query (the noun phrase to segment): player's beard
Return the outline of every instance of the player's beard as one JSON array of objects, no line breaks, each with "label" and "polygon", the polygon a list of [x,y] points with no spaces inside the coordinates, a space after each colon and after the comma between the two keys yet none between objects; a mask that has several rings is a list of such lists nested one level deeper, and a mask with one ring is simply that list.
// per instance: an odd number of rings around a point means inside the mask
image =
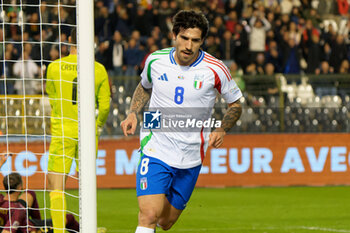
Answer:
[{"label": "player's beard", "polygon": [[195,58],[198,53],[197,51],[197,54],[190,50],[181,50],[179,54],[177,55],[179,60],[182,64],[179,65],[190,65],[190,63],[192,63],[195,59]]}]

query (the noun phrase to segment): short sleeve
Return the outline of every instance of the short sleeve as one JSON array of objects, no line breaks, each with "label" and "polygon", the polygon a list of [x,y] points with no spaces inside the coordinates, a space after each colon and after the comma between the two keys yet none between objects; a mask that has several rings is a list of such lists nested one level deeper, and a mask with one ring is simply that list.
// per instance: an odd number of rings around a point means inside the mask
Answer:
[{"label": "short sleeve", "polygon": [[242,97],[242,93],[238,86],[231,76],[231,75],[228,68],[222,63],[221,62],[220,66],[213,67],[210,69],[214,72],[215,80],[215,87],[219,92],[225,100],[228,103],[232,103],[238,100]]},{"label": "short sleeve", "polygon": [[223,82],[224,84],[222,87],[222,96],[225,100],[228,103],[232,103],[238,100],[242,97],[242,93],[235,81],[232,78],[231,80],[227,80]]},{"label": "short sleeve", "polygon": [[148,89],[152,88],[153,84],[152,83],[152,64],[158,59],[151,55],[150,54],[146,60],[145,65],[145,66],[141,74],[141,83],[144,88]]}]

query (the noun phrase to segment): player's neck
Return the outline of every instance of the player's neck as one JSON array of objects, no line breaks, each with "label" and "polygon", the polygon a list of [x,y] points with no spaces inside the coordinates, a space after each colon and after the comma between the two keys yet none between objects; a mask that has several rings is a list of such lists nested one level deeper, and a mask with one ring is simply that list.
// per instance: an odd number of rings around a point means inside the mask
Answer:
[{"label": "player's neck", "polygon": [[187,63],[185,64],[180,61],[182,60],[179,60],[176,54],[176,50],[174,53],[174,58],[177,64],[179,64],[181,66],[188,66],[192,64],[192,63],[196,61],[200,53],[199,54],[199,50],[198,49],[197,54],[198,55],[194,56],[194,58]]},{"label": "player's neck", "polygon": [[76,55],[77,53],[77,48],[72,46],[70,49],[70,54],[72,55]]},{"label": "player's neck", "polygon": [[17,201],[19,197],[20,193],[18,192],[13,192],[15,193],[7,194],[6,195],[4,198],[4,200],[15,201]]}]

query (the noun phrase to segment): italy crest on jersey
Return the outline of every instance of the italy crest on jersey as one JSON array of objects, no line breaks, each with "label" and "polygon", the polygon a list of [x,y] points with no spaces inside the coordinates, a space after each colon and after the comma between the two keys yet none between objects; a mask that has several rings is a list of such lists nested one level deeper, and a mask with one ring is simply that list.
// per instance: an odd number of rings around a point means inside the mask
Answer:
[{"label": "italy crest on jersey", "polygon": [[198,90],[202,88],[204,80],[204,75],[195,75],[194,80],[194,88]]}]

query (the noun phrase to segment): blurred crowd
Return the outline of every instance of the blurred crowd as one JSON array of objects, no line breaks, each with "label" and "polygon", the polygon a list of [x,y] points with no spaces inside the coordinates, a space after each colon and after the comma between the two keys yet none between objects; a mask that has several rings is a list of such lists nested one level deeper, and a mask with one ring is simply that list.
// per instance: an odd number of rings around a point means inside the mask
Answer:
[{"label": "blurred crowd", "polygon": [[314,74],[349,73],[350,43],[349,0],[319,0],[315,1],[301,0],[252,0],[248,1],[238,0],[181,1],[177,0],[141,1],[137,3],[132,1],[105,1],[96,1],[95,16],[95,33],[97,46],[96,59],[103,63],[114,75],[136,75],[143,67],[144,61],[148,54],[156,50],[172,46],[172,17],[180,9],[192,9],[204,11],[210,23],[210,31],[203,45],[203,49],[222,60],[236,62],[227,62],[232,70],[240,69],[246,74],[272,74],[276,73],[293,74],[309,73]]},{"label": "blurred crowd", "polygon": [[43,79],[47,65],[61,56],[65,56],[69,54],[69,50],[68,37],[72,28],[76,25],[76,19],[75,0],[62,1],[59,5],[57,0],[50,0],[46,1],[36,0],[5,0],[1,2],[0,23],[0,54],[1,58],[0,65],[0,94],[21,94],[31,95],[43,93]]},{"label": "blurred crowd", "polygon": [[[314,74],[349,73],[350,45],[350,14],[349,8],[350,0],[190,0],[95,0],[95,59],[103,64],[111,76],[135,76],[142,70],[147,56],[156,50],[172,46],[172,17],[181,9],[191,9],[203,11],[210,23],[209,33],[202,46],[204,50],[225,62],[233,73],[238,72],[250,75],[262,74],[271,75],[276,73],[293,74]],[[0,93],[16,94],[34,94],[41,91],[41,87],[35,82],[35,78],[44,76],[46,66],[52,61],[69,53],[68,37],[71,29],[76,23],[75,0],[8,0],[8,4],[3,4],[1,10],[0,43],[1,64],[0,69],[2,80],[5,76],[8,81],[0,86]],[[24,82],[9,79],[13,77],[24,77],[28,79],[23,89]],[[135,82],[135,79],[124,79],[128,82]],[[135,84],[126,82],[126,86]]]}]

